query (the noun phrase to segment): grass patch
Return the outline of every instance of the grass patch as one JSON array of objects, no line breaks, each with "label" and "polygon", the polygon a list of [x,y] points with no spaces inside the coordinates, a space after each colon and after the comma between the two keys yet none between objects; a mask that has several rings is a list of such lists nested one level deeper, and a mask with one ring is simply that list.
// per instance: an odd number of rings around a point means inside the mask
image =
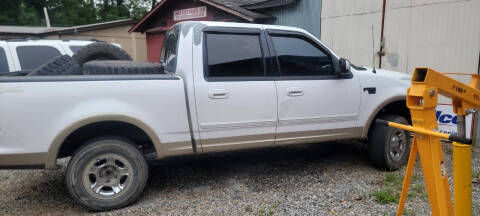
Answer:
[{"label": "grass patch", "polygon": [[[404,176],[398,172],[394,172],[390,173],[385,173],[383,180],[383,186],[380,190],[376,191],[371,194],[376,201],[381,204],[398,203],[399,201],[402,189]],[[418,175],[412,175],[411,182],[409,189],[408,197],[411,198],[419,197],[423,199],[428,199],[422,177]]]},{"label": "grass patch", "polygon": [[395,203],[399,201],[399,195],[401,195],[390,188],[386,187],[378,191],[373,192],[372,195],[378,203],[382,204]]},{"label": "grass patch", "polygon": [[403,214],[403,215],[408,216],[413,216],[417,215],[415,211],[408,209],[404,209]]},{"label": "grass patch", "polygon": [[401,189],[403,181],[403,176],[398,173],[388,173],[384,174],[384,184],[385,186],[398,188],[399,187]]},{"label": "grass patch", "polygon": [[480,178],[480,171],[475,171],[477,172],[472,172],[472,177],[473,179],[477,179]]},{"label": "grass patch", "polygon": [[[255,215],[260,216],[271,216],[275,214],[275,212],[279,205],[279,203],[280,202],[276,201],[269,207],[265,207],[267,206],[262,205],[256,210]],[[252,206],[249,205],[245,207],[245,211],[250,213],[253,212]]]}]

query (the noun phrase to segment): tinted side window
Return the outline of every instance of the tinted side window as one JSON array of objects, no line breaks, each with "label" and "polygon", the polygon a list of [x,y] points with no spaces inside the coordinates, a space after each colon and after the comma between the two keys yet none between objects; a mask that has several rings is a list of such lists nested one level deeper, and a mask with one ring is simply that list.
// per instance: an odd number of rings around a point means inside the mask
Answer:
[{"label": "tinted side window", "polygon": [[0,73],[4,73],[9,72],[9,68],[8,61],[7,62],[6,54],[3,48],[0,47]]},{"label": "tinted side window", "polygon": [[76,53],[77,52],[85,46],[75,45],[71,45],[73,46],[69,46],[69,47],[73,53]]},{"label": "tinted side window", "polygon": [[22,70],[32,70],[41,65],[47,62],[55,57],[60,56],[61,54],[56,48],[48,46],[21,46],[16,48],[17,53],[20,63]]},{"label": "tinted side window", "polygon": [[287,37],[273,36],[272,38],[278,57],[282,77],[283,76],[311,76],[334,75],[333,68],[329,56],[319,48],[308,41],[301,38],[293,37]]},{"label": "tinted side window", "polygon": [[264,70],[263,55],[261,48],[259,35],[224,34],[218,34],[208,33],[206,36],[207,54],[208,64],[208,77],[247,77],[264,76],[265,74]]}]

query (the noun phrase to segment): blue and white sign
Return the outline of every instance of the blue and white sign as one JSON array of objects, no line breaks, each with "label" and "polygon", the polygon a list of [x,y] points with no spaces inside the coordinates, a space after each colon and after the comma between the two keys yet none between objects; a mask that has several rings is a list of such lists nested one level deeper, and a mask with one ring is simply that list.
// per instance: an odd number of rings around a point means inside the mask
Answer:
[{"label": "blue and white sign", "polygon": [[[448,104],[439,104],[437,107],[436,111],[436,115],[438,126],[439,131],[445,133],[450,134],[457,135],[457,116],[453,111],[452,105]],[[470,138],[472,133],[472,129],[473,115],[467,115],[466,118],[466,132],[467,138]]]}]

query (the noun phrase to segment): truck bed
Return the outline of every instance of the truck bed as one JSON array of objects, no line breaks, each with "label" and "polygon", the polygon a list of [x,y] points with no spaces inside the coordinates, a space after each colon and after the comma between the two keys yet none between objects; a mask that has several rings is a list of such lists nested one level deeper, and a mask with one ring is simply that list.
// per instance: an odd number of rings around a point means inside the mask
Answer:
[{"label": "truck bed", "polygon": [[[158,137],[157,143],[181,142],[190,141],[190,136],[183,80],[178,76],[166,74],[160,75],[122,75],[72,76],[0,77],[0,154],[3,161],[19,154],[36,154],[38,160],[43,160],[51,150],[53,144],[60,134],[73,124],[79,124],[93,118],[103,118],[115,120],[123,117],[140,122],[149,127]],[[183,147],[183,151],[193,151],[190,144],[190,149]],[[40,165],[47,161],[36,161]],[[23,161],[31,164],[32,161]]]}]

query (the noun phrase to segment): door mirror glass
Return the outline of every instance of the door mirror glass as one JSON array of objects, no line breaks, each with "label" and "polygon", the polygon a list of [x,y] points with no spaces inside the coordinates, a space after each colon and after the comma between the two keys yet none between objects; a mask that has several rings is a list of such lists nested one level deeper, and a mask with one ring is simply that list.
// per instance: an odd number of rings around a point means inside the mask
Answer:
[{"label": "door mirror glass", "polygon": [[344,75],[349,73],[350,72],[350,68],[351,66],[350,61],[344,58],[341,58],[339,61],[339,66],[340,68],[339,75]]}]

